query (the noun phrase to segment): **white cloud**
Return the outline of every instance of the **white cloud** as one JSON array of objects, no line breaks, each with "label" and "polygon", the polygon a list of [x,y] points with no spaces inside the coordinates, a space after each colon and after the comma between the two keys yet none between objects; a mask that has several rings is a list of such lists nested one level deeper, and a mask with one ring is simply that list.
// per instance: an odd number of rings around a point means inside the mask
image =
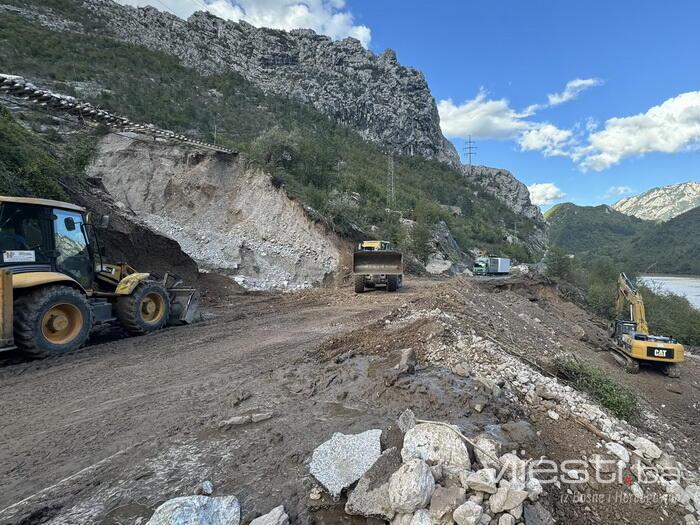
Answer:
[{"label": "white cloud", "polygon": [[553,183],[536,183],[529,186],[528,187],[530,195],[530,199],[533,204],[538,206],[550,204],[565,197],[567,195]]},{"label": "white cloud", "polygon": [[627,117],[613,118],[606,121],[603,129],[589,135],[587,145],[576,150],[573,156],[584,170],[602,171],[626,158],[638,156],[652,152],[676,153],[682,151],[698,149],[700,145],[700,90],[681,94],[651,108],[644,113]]},{"label": "white cloud", "polygon": [[345,9],[345,0],[168,0],[116,0],[120,3],[138,6],[151,5],[164,11],[167,5],[168,10],[182,18],[187,18],[196,11],[206,9],[213,14],[222,18],[236,21],[243,20],[255,26],[289,30],[299,28],[308,28],[335,39],[341,39],[349,36],[358,39],[367,48],[371,40],[371,30],[363,25],[357,25],[351,12]]},{"label": "white cloud", "polygon": [[523,120],[528,115],[519,113],[510,108],[509,101],[505,99],[494,100],[488,99],[486,91],[482,88],[474,99],[465,102],[457,106],[451,99],[439,101],[438,106],[442,131],[448,137],[466,137],[470,135],[484,139],[506,139],[513,138],[530,127],[530,123]]},{"label": "white cloud", "polygon": [[631,187],[627,186],[612,186],[605,192],[604,198],[619,197],[632,194],[635,191]]},{"label": "white cloud", "polygon": [[548,106],[556,106],[574,99],[577,98],[580,93],[590,88],[598,86],[603,83],[600,79],[588,78],[590,79],[575,79],[567,82],[563,92],[548,95]]},{"label": "white cloud", "polygon": [[544,123],[535,126],[519,135],[518,142],[522,151],[541,150],[546,157],[551,156],[564,156],[568,155],[568,146],[572,143],[573,137],[572,131],[561,129],[549,123]]}]

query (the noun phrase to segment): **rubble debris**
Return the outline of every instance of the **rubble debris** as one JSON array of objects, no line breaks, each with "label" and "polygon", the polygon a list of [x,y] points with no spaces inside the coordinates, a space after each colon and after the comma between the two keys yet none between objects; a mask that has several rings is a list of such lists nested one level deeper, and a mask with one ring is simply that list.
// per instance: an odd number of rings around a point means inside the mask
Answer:
[{"label": "rubble debris", "polygon": [[238,499],[233,496],[218,497],[196,496],[185,496],[171,499],[159,506],[146,525],[199,525],[203,523],[225,523],[231,525],[239,525],[241,508]]},{"label": "rubble debris", "polygon": [[409,459],[391,476],[389,484],[389,498],[393,511],[401,513],[411,513],[428,505],[435,488],[435,482],[429,467],[422,459]]},{"label": "rubble debris", "polygon": [[380,437],[382,430],[374,429],[357,434],[351,435],[336,433],[328,440],[314,450],[310,465],[310,472],[328,491],[334,497],[338,497],[344,489],[360,479],[381,455]]},{"label": "rubble debris", "polygon": [[404,437],[404,443],[401,454],[404,461],[414,458],[421,459],[430,464],[440,464],[447,473],[458,476],[460,471],[471,468],[471,461],[468,449],[457,433],[446,426],[429,423],[421,423],[407,431]]},{"label": "rubble debris", "polygon": [[438,485],[433,494],[430,503],[430,516],[432,519],[432,523],[450,523],[453,512],[466,501],[466,491],[460,486],[454,485],[446,488]]},{"label": "rubble debris", "polygon": [[467,501],[456,509],[453,514],[453,518],[457,525],[477,525],[481,520],[483,513],[483,507],[471,501]]},{"label": "rubble debris", "polygon": [[389,481],[393,473],[401,467],[401,457],[398,448],[392,448],[385,451],[368,471],[363,474],[356,486],[350,493],[345,508],[345,513],[352,515],[360,515],[368,517],[373,517],[391,520],[395,513],[391,506],[389,499]]},{"label": "rubble debris", "polygon": [[199,484],[195,487],[194,494],[197,495],[211,496],[214,491],[214,487],[212,481],[206,480]]},{"label": "rubble debris", "polygon": [[250,525],[289,525],[289,518],[285,511],[284,506],[280,505],[270,511],[270,512],[251,521]]}]

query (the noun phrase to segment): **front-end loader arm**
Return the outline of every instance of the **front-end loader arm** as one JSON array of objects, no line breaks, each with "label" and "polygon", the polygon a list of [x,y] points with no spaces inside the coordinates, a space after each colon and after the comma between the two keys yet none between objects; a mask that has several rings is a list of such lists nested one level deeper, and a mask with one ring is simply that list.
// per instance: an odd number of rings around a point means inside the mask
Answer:
[{"label": "front-end loader arm", "polygon": [[13,322],[13,293],[12,274],[7,271],[0,271],[0,351],[14,349]]}]

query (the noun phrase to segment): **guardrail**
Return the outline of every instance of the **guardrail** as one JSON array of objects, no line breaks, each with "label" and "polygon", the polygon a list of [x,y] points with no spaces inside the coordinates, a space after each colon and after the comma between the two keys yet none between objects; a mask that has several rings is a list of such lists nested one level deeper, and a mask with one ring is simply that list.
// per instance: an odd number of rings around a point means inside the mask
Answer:
[{"label": "guardrail", "polygon": [[198,147],[228,154],[238,154],[234,150],[188,137],[150,124],[141,124],[133,121],[128,118],[96,107],[89,103],[80,101],[73,97],[55,93],[40,89],[20,76],[4,74],[0,73],[0,93],[9,95],[16,98],[32,102],[52,111],[67,113],[118,130],[150,135],[160,138],[186,143]]}]

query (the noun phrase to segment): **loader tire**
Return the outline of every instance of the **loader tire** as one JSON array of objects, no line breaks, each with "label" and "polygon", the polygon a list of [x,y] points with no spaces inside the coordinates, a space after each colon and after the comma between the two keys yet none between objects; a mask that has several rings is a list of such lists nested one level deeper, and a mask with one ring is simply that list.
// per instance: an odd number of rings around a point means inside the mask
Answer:
[{"label": "loader tire", "polygon": [[397,275],[387,275],[387,290],[390,292],[396,292],[399,286],[399,276]]},{"label": "loader tire", "polygon": [[50,285],[42,287],[20,296],[15,302],[14,336],[17,347],[25,353],[34,357],[42,357],[69,352],[82,346],[88,339],[93,323],[93,315],[89,302],[83,293],[69,286],[57,285]]},{"label": "loader tire", "polygon": [[355,293],[363,293],[365,290],[365,279],[364,275],[355,275],[354,278],[354,289]]},{"label": "loader tire", "polygon": [[116,304],[116,315],[121,324],[130,335],[140,335],[152,332],[160,329],[166,325],[169,319],[170,309],[169,295],[166,289],[161,283],[153,281],[141,281],[130,295],[119,297]]}]

